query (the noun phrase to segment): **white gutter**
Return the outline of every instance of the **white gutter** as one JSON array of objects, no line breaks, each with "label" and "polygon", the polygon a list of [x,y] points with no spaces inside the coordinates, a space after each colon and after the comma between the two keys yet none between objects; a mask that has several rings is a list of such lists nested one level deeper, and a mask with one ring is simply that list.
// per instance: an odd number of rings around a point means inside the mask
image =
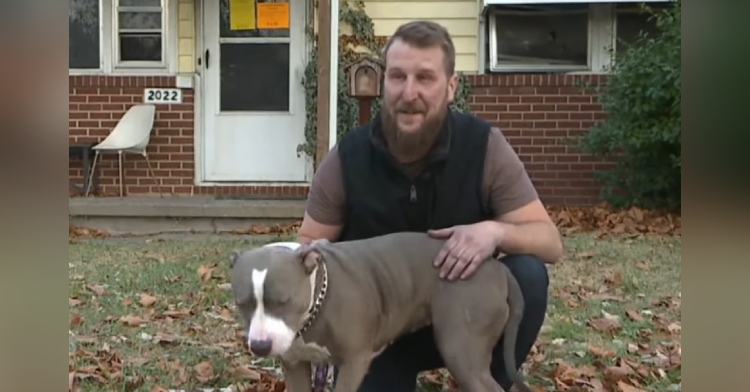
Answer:
[{"label": "white gutter", "polygon": [[329,99],[329,151],[337,144],[337,125],[338,121],[337,114],[338,90],[339,63],[338,59],[339,45],[339,0],[330,0],[330,54]]}]

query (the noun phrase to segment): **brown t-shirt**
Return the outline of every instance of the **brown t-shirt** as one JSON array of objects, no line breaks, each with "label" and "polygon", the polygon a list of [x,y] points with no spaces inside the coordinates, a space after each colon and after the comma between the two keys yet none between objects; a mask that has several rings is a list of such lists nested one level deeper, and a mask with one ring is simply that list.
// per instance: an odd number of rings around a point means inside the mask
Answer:
[{"label": "brown t-shirt", "polygon": [[[485,163],[482,190],[485,203],[490,204],[495,213],[499,216],[523,206],[537,199],[538,195],[522,163],[517,155],[498,128],[493,127],[488,140]],[[335,146],[329,152],[316,172],[312,181],[306,204],[306,211],[309,216],[319,223],[329,225],[342,225],[345,220],[345,193],[339,156]],[[406,167],[407,172],[420,170],[416,167],[412,168]]]}]

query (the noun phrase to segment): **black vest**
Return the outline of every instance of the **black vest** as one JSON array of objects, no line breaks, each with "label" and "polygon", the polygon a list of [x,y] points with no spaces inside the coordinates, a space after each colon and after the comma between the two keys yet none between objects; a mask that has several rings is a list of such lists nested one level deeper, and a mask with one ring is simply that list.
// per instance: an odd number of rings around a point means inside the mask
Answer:
[{"label": "black vest", "polygon": [[412,180],[400,169],[390,153],[383,147],[372,143],[373,132],[380,132],[378,119],[347,133],[339,142],[338,149],[341,164],[346,202],[346,219],[340,240],[355,240],[404,231],[424,232],[428,230],[475,223],[492,218],[492,211],[483,201],[481,189],[490,124],[472,115],[451,112],[441,138],[443,143],[449,143],[448,154],[429,163],[418,178]]}]

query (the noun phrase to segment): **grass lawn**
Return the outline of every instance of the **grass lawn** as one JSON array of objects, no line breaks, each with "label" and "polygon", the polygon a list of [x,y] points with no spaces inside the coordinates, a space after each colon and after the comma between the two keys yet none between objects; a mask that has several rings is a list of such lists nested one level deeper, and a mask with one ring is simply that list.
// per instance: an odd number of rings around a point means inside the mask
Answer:
[{"label": "grass lawn", "polygon": [[[242,391],[283,391],[283,383],[272,387],[279,374],[271,361],[256,361],[246,355],[239,336],[240,326],[231,304],[226,272],[228,252],[232,249],[250,247],[259,242],[248,237],[225,236],[178,239],[130,238],[88,240],[69,244],[69,311],[70,317],[69,372],[79,391],[164,391],[178,389],[189,391],[235,385]],[[550,303],[546,324],[524,370],[530,383],[537,391],[677,391],[680,387],[680,291],[681,241],[679,237],[637,236],[598,239],[594,234],[572,234],[565,238],[567,253],[564,262],[550,267],[551,280]],[[440,390],[432,373],[423,377],[422,390]]]}]

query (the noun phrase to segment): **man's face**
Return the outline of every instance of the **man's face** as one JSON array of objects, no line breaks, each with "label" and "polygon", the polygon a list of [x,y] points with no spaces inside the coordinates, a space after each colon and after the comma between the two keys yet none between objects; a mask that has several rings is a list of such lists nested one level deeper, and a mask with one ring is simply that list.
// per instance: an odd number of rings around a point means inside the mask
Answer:
[{"label": "man's face", "polygon": [[448,77],[445,71],[445,56],[440,46],[436,46],[422,49],[411,46],[400,40],[395,40],[386,54],[386,67],[385,71],[383,105],[385,126],[394,128],[399,138],[404,138],[408,139],[431,130],[439,125],[447,109],[448,104],[453,100],[457,83],[457,78],[455,74]]}]

